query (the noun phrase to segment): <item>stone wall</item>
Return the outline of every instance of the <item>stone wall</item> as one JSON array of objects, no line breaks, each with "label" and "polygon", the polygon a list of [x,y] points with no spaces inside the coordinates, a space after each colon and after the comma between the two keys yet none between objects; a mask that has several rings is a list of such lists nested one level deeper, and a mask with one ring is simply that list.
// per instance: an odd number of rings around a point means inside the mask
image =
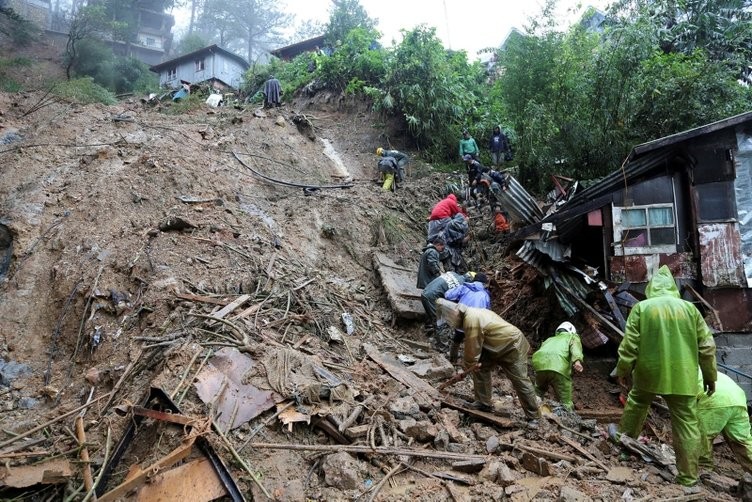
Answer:
[{"label": "stone wall", "polygon": [[5,6],[12,9],[26,20],[30,21],[42,29],[49,29],[51,22],[51,7],[49,1],[37,0],[5,0]]}]

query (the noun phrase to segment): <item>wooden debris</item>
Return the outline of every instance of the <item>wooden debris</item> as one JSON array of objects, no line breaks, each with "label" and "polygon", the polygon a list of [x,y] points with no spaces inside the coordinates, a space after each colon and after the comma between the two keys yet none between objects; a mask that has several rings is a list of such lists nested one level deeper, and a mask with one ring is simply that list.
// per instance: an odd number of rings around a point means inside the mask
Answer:
[{"label": "wooden debris", "polygon": [[40,484],[58,484],[67,482],[69,478],[73,476],[73,471],[69,461],[65,459],[55,459],[38,464],[34,464],[19,466],[4,466],[0,467],[0,487],[21,488],[25,488]]},{"label": "wooden debris", "polygon": [[598,467],[607,472],[609,471],[609,468],[599,460],[595,456],[573,440],[570,439],[564,436],[559,436],[559,440],[569,446],[573,448],[580,453],[590,460],[594,462]]},{"label": "wooden debris", "polygon": [[565,454],[556,452],[551,450],[546,450],[535,447],[529,445],[515,444],[515,448],[544,457],[552,459],[556,461],[563,460],[567,461],[573,464],[577,463],[577,458],[570,455]]},{"label": "wooden debris", "polygon": [[261,449],[278,449],[296,451],[340,452],[391,455],[412,456],[426,458],[430,458],[459,461],[466,460],[485,461],[486,457],[482,455],[466,454],[428,450],[385,447],[374,447],[351,445],[315,445],[293,444],[259,443],[250,443],[250,448]]},{"label": "wooden debris", "polygon": [[82,464],[84,483],[84,487],[87,493],[93,489],[94,483],[92,474],[88,449],[86,445],[86,438],[83,421],[83,417],[80,415],[76,417],[75,424],[75,428],[76,438],[81,448],[80,455],[80,459]]},{"label": "wooden debris", "polygon": [[220,498],[227,494],[225,487],[208,459],[202,458],[185,464],[157,475],[151,481],[140,488],[135,499],[140,502],[183,502],[187,501],[206,502]]},{"label": "wooden debris", "polygon": [[479,362],[473,365],[473,366],[466,370],[461,371],[456,374],[448,379],[438,387],[439,392],[444,392],[446,388],[465,379],[469,375],[475,372],[480,366]]},{"label": "wooden debris", "polygon": [[512,428],[516,425],[514,420],[507,418],[501,417],[491,412],[487,412],[467,407],[447,398],[441,400],[442,404],[449,408],[457,410],[483,421],[502,428]]},{"label": "wooden debris", "polygon": [[524,452],[520,461],[521,465],[527,470],[541,476],[548,476],[552,475],[552,469],[550,465],[546,460],[535,455],[529,452]]},{"label": "wooden debris", "polygon": [[465,473],[476,473],[481,471],[486,464],[486,460],[485,459],[481,460],[469,460],[454,462],[451,465],[454,470]]},{"label": "wooden debris", "polygon": [[374,345],[365,343],[362,347],[371,359],[378,364],[394,378],[401,383],[415,391],[414,397],[420,406],[430,406],[434,399],[438,398],[438,391],[428,383],[418,377],[410,371],[406,369],[396,360],[390,356],[380,353]]},{"label": "wooden debris", "polygon": [[373,394],[361,403],[357,405],[351,414],[344,420],[340,424],[338,429],[341,434],[352,425],[357,419],[366,407],[374,398]]},{"label": "wooden debris", "polygon": [[355,426],[349,428],[344,432],[347,437],[352,440],[359,438],[365,437],[367,435],[370,425],[366,424],[365,425]]}]

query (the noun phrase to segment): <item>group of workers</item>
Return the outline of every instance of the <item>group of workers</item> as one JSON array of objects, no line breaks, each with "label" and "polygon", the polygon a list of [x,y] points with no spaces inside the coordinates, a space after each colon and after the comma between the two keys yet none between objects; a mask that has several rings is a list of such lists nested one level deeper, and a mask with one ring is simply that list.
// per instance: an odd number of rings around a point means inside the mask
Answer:
[{"label": "group of workers", "polygon": [[[745,393],[730,377],[716,371],[715,344],[711,332],[698,309],[690,302],[681,299],[677,285],[669,269],[664,264],[655,274],[646,287],[646,298],[633,307],[626,324],[624,338],[619,347],[616,374],[620,384],[630,388],[622,418],[618,426],[610,425],[607,433],[618,443],[623,434],[637,439],[642,429],[650,406],[655,396],[662,396],[669,409],[678,474],[675,481],[691,491],[697,491],[699,466],[713,468],[712,445],[717,434],[722,434],[741,467],[752,474],[752,437]],[[583,372],[583,349],[577,330],[571,322],[563,322],[532,356],[531,364],[535,372],[534,384],[529,377],[527,364],[530,346],[522,331],[492,311],[487,277],[484,273],[442,271],[440,258],[445,243],[435,240],[426,247],[431,251],[421,258],[418,283],[427,318],[426,333],[434,339],[442,336],[437,323],[445,323],[455,330],[448,356],[455,364],[461,347],[464,371],[472,374],[475,399],[472,407],[492,413],[492,372],[497,366],[512,383],[529,427],[535,427],[540,414],[539,403],[550,387],[565,410],[574,410],[572,395],[572,372]],[[446,350],[447,339],[435,343],[441,350]]]}]

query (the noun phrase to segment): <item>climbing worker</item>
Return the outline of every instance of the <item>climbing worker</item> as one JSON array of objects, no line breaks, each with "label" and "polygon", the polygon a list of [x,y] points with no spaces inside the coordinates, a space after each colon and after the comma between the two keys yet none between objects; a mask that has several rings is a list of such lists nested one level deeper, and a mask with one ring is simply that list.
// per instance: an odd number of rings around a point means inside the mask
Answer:
[{"label": "climbing worker", "polygon": [[750,433],[750,420],[747,405],[746,395],[743,389],[725,374],[718,371],[715,392],[711,395],[707,395],[702,388],[702,374],[699,375],[700,385],[697,404],[699,425],[701,433],[701,447],[699,461],[700,466],[709,469],[713,469],[713,440],[718,434],[722,434],[740,466],[748,473],[752,474],[752,437]]},{"label": "climbing worker", "polygon": [[491,310],[476,308],[461,304],[456,304],[445,299],[437,299],[437,315],[454,328],[460,328],[465,332],[463,364],[466,371],[473,371],[474,391],[476,400],[472,405],[483,411],[493,411],[492,400],[492,371],[498,365],[510,381],[521,403],[529,427],[536,427],[539,410],[533,385],[527,374],[527,357],[530,347],[524,335],[518,328],[507,322]]},{"label": "climbing worker", "polygon": [[470,154],[465,154],[463,158],[465,162],[466,166],[466,170],[468,177],[468,184],[471,186],[475,185],[478,181],[481,174],[484,169],[487,169],[477,160]]},{"label": "climbing worker", "polygon": [[438,202],[432,209],[429,217],[428,230],[428,241],[434,236],[442,232],[451,218],[457,214],[464,214],[463,210],[457,202],[457,197],[451,192],[447,197]]},{"label": "climbing worker", "polygon": [[474,138],[471,137],[468,130],[463,130],[462,138],[459,142],[459,156],[461,160],[465,160],[465,155],[470,155],[472,159],[477,159],[480,153],[479,149],[476,142]]},{"label": "climbing worker", "polygon": [[[472,307],[483,309],[491,309],[491,299],[487,287],[488,279],[485,273],[476,273],[472,281],[466,282],[446,291],[443,297],[447,300]],[[455,328],[450,349],[449,359],[453,365],[458,358],[459,348],[464,339],[464,331],[460,328]]]},{"label": "climbing worker", "polygon": [[663,264],[648,284],[645,291],[647,299],[639,302],[633,307],[627,321],[622,342],[619,347],[616,374],[621,385],[627,387],[631,377],[632,385],[618,429],[609,426],[610,436],[617,441],[620,433],[636,439],[643,426],[650,405],[656,395],[662,395],[669,408],[678,473],[675,481],[693,491],[698,479],[698,461],[701,445],[697,413],[697,372],[702,371],[703,385],[709,395],[715,390],[716,374],[716,349],[713,337],[699,310],[691,303],[681,299],[678,288],[668,267]]},{"label": "climbing worker", "polygon": [[567,410],[572,411],[574,407],[572,397],[572,369],[579,373],[583,371],[583,352],[580,338],[573,324],[569,322],[563,322],[558,326],[554,335],[543,342],[539,350],[532,355],[532,365],[536,373],[535,387],[536,393],[539,397],[543,397],[551,385],[558,400]]},{"label": "climbing worker", "polygon": [[435,236],[423,249],[419,265],[416,285],[418,289],[423,289],[442,273],[441,262],[441,254],[444,250],[445,244],[445,239],[441,236]]},{"label": "climbing worker", "polygon": [[264,98],[264,108],[279,107],[281,103],[281,97],[282,93],[280,81],[272,75],[270,75],[269,79],[265,82],[263,90]]},{"label": "climbing worker", "polygon": [[378,147],[376,151],[376,155],[383,157],[392,157],[396,160],[398,168],[396,171],[397,179],[398,183],[404,181],[406,168],[409,163],[409,157],[405,154],[397,150],[386,150],[382,147]]},{"label": "climbing worker", "polygon": [[383,191],[396,191],[398,181],[395,177],[398,170],[398,164],[396,159],[390,156],[380,157],[378,164],[378,168],[381,174],[382,188]]},{"label": "climbing worker", "polygon": [[450,271],[442,274],[425,286],[421,293],[421,302],[426,313],[426,330],[430,335],[436,332],[436,305],[435,303],[438,298],[443,298],[446,291],[475,278],[475,272],[469,272],[463,275]]}]

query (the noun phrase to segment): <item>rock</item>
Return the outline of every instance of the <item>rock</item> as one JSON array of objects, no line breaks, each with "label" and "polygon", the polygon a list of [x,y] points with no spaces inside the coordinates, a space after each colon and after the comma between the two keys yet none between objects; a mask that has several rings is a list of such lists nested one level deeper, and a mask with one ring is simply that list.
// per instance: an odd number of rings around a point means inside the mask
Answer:
[{"label": "rock", "polygon": [[285,126],[286,124],[286,122],[283,116],[280,115],[279,117],[278,115],[275,121],[275,124],[279,126]]},{"label": "rock", "polygon": [[28,365],[12,361],[6,362],[0,359],[0,385],[9,387],[14,380],[32,373],[32,369]]},{"label": "rock", "polygon": [[632,469],[625,467],[614,467],[607,472],[606,478],[609,482],[620,484],[625,484],[629,482],[634,480],[634,477]]},{"label": "rock", "polygon": [[411,417],[407,417],[407,418],[400,420],[397,422],[398,428],[401,432],[406,433],[406,431],[410,428],[414,427],[418,423],[415,419]]},{"label": "rock", "polygon": [[558,502],[580,502],[591,501],[592,498],[581,492],[571,487],[567,486],[561,486]]},{"label": "rock", "polygon": [[413,419],[414,424],[408,426],[403,431],[407,436],[415,439],[420,442],[429,442],[434,440],[438,433],[438,429],[435,424],[427,420],[416,422]]},{"label": "rock", "polygon": [[499,440],[497,436],[492,436],[486,440],[486,449],[489,454],[495,453],[498,450],[499,446]]},{"label": "rock", "polygon": [[322,469],[324,473],[324,480],[326,485],[343,490],[352,490],[358,488],[361,484],[360,467],[357,460],[349,454],[345,452],[342,452],[327,456],[322,465]]},{"label": "rock", "polygon": [[389,410],[398,420],[413,416],[420,414],[420,408],[416,401],[410,396],[398,398],[389,404]]},{"label": "rock", "polygon": [[417,362],[408,369],[419,376],[430,379],[443,379],[448,378],[454,375],[454,368],[450,362],[447,359],[440,355],[435,355],[430,359],[425,359]]},{"label": "rock", "polygon": [[470,438],[464,433],[457,428],[460,423],[460,416],[457,410],[442,409],[439,413],[437,418],[444,427],[452,441],[459,443],[466,444],[470,442]]},{"label": "rock", "polygon": [[101,379],[101,374],[98,368],[92,367],[87,370],[85,374],[85,378],[90,384],[95,385],[99,383]]},{"label": "rock", "polygon": [[487,464],[480,473],[479,476],[482,480],[496,483],[504,487],[514,484],[519,477],[520,476],[507,466],[504,462],[498,461],[492,461]]},{"label": "rock", "polygon": [[466,460],[464,461],[458,461],[452,463],[452,469],[460,472],[467,473],[475,473],[480,472],[484,468],[486,463],[485,460]]},{"label": "rock", "polygon": [[714,472],[707,475],[702,476],[702,483],[709,489],[721,492],[730,493],[735,493],[739,484],[737,481],[726,476]]},{"label": "rock", "polygon": [[526,488],[520,485],[515,484],[513,485],[507,486],[504,491],[507,496],[509,497],[515,494],[526,491]]},{"label": "rock", "polygon": [[306,499],[305,494],[305,490],[303,481],[299,479],[295,479],[285,483],[273,490],[273,500],[281,502],[305,502]]},{"label": "rock", "polygon": [[521,461],[522,467],[529,471],[542,476],[551,476],[553,471],[549,462],[542,458],[537,457],[529,452],[524,452]]},{"label": "rock", "polygon": [[440,450],[445,450],[448,448],[450,441],[449,434],[444,430],[439,430],[439,431],[434,439],[433,443],[436,448]]},{"label": "rock", "polygon": [[18,402],[18,407],[21,409],[33,409],[39,406],[39,402],[37,399],[30,397],[21,397]]},{"label": "rock", "polygon": [[752,502],[752,477],[749,473],[745,473],[743,477],[739,482],[737,496],[744,502]]},{"label": "rock", "polygon": [[477,440],[482,441],[486,441],[491,437],[496,435],[496,431],[493,429],[478,422],[474,422],[470,427]]}]

